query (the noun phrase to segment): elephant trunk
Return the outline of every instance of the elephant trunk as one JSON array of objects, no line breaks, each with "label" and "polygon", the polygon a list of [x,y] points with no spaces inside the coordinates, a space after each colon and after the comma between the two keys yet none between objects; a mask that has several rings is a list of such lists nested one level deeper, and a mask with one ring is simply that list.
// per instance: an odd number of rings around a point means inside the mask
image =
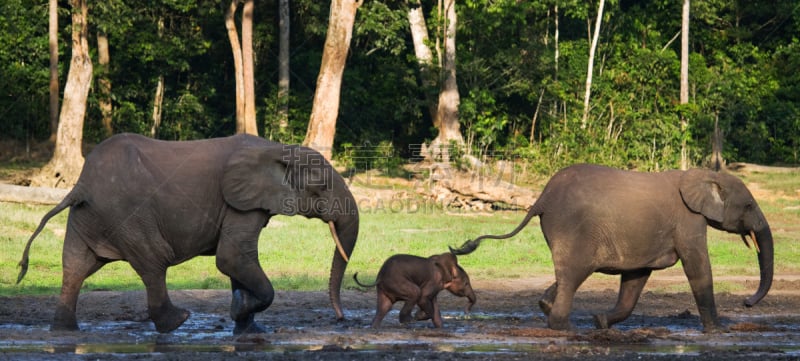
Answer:
[{"label": "elephant trunk", "polygon": [[761,231],[754,232],[753,242],[757,244],[759,266],[760,270],[760,281],[758,289],[755,294],[745,300],[744,304],[748,307],[752,307],[765,297],[772,285],[774,270],[774,255],[773,238],[769,226],[765,226]]},{"label": "elephant trunk", "polygon": [[474,291],[471,287],[466,291],[466,296],[469,301],[469,302],[465,308],[464,313],[469,314],[472,308],[476,302],[476,296]]},{"label": "elephant trunk", "polygon": [[331,223],[331,231],[337,244],[333,256],[329,282],[329,296],[336,315],[337,320],[343,320],[344,316],[341,305],[340,298],[340,291],[343,279],[344,273],[348,264],[348,260],[353,251],[358,236],[359,222],[357,213],[354,215],[350,215],[342,217]]}]

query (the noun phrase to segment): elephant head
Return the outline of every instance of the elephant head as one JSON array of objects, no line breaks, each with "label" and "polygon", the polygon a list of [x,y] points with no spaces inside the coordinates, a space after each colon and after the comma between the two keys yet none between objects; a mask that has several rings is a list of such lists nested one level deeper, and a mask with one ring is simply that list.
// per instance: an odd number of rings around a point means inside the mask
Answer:
[{"label": "elephant head", "polygon": [[458,264],[456,255],[451,252],[440,254],[429,257],[441,272],[443,279],[443,288],[446,289],[455,296],[466,297],[469,302],[465,308],[465,313],[469,313],[472,307],[476,302],[476,296],[471,284],[469,276],[463,268]]},{"label": "elephant head", "polygon": [[329,286],[330,298],[338,320],[344,318],[340,303],[340,290],[345,269],[358,237],[359,223],[359,215],[356,203],[344,180],[321,154],[307,147],[292,145],[273,144],[268,146],[254,146],[244,147],[232,154],[227,163],[222,182],[223,197],[230,206],[239,210],[249,210],[260,209],[271,215],[302,215],[309,218],[316,218],[328,223],[336,245],[333,257]]},{"label": "elephant head", "polygon": [[764,215],[750,192],[740,179],[728,174],[712,172],[707,170],[694,169],[686,172],[682,175],[679,187],[682,198],[687,207],[694,212],[702,214],[707,220],[709,225],[717,229],[741,235],[743,241],[749,247],[747,236],[751,237],[757,252],[760,270],[760,282],[757,292],[745,301],[746,306],[752,306],[759,302],[768,292],[772,284],[774,264],[773,259],[774,255],[773,240],[770,228]]}]

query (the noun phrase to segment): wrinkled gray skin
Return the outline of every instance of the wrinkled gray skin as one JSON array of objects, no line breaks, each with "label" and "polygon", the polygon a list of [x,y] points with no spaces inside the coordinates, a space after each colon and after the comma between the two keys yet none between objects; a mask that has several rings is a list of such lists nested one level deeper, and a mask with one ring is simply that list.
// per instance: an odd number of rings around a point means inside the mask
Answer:
[{"label": "wrinkled gray skin", "polygon": [[70,210],[63,249],[63,274],[62,287],[51,330],[77,330],[76,309],[79,291],[85,279],[109,262],[123,260],[129,262],[146,286],[149,315],[159,332],[166,333],[178,328],[189,316],[189,312],[172,304],[168,295],[165,280],[167,268],[199,255],[216,255],[217,268],[231,279],[232,295],[231,316],[235,323],[234,333],[264,332],[263,328],[254,321],[254,314],[268,308],[273,301],[274,290],[258,261],[258,236],[273,215],[301,215],[333,223],[342,245],[342,251],[334,249],[329,288],[329,293],[337,319],[344,319],[340,303],[340,288],[347,261],[341,252],[351,255],[358,235],[359,217],[355,202],[343,179],[319,153],[308,148],[279,144],[249,135],[241,135],[207,140],[175,142],[155,140],[132,134],[119,134],[97,145],[88,156],[77,184],[61,203],[47,213],[30,239],[23,255],[18,283],[27,271],[30,244],[50,218],[69,206]]},{"label": "wrinkled gray skin", "polygon": [[595,272],[622,275],[618,299],[613,309],[595,316],[596,327],[605,328],[624,320],[630,315],[652,271],[670,267],[680,260],[697,304],[705,332],[722,331],[714,298],[712,276],[706,238],[707,226],[741,235],[745,243],[749,246],[745,235],[750,235],[756,245],[761,277],[758,291],[744,302],[749,307],[760,301],[770,289],[773,276],[773,240],[768,223],[750,192],[740,180],[732,175],[705,170],[671,171],[659,173],[644,173],[618,170],[594,165],[575,165],[562,170],[553,176],[520,225],[512,232],[503,236],[486,235],[465,243],[455,254],[467,254],[476,249],[482,239],[502,239],[514,236],[535,216],[539,216],[542,231],[552,254],[556,282],[548,288],[539,303],[552,329],[572,329],[569,318],[575,292],[585,279]]},{"label": "wrinkled gray skin", "polygon": [[406,301],[400,312],[399,319],[402,324],[412,321],[411,313],[416,305],[420,308],[415,316],[415,320],[425,320],[431,318],[435,328],[441,328],[443,324],[436,295],[444,288],[456,296],[468,297],[469,303],[464,310],[467,314],[476,301],[476,297],[468,276],[464,269],[457,262],[457,257],[450,252],[439,255],[435,255],[427,258],[411,255],[400,254],[392,256],[386,260],[379,271],[375,283],[370,285],[362,284],[357,278],[357,273],[353,275],[355,282],[363,287],[377,287],[377,305],[376,314],[372,322],[372,327],[377,328],[394,303],[401,301]]}]

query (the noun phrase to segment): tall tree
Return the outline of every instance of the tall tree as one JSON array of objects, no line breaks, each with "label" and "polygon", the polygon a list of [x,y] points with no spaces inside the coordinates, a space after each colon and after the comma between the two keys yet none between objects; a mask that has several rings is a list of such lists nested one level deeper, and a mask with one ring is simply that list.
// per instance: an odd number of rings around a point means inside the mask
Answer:
[{"label": "tall tree", "polygon": [[451,142],[463,145],[464,141],[460,128],[458,110],[460,99],[456,77],[456,41],[457,19],[455,4],[455,0],[445,0],[444,5],[444,49],[442,65],[442,80],[439,96],[437,114],[434,125],[440,131],[432,143],[435,153],[438,147],[442,152],[441,156],[443,161],[449,161],[449,153],[447,149]]},{"label": "tall tree", "polygon": [[280,133],[285,133],[288,129],[289,98],[290,84],[290,50],[289,46],[290,38],[290,11],[289,0],[279,0],[279,47],[278,94],[278,124]]},{"label": "tall tree", "polygon": [[431,91],[437,84],[437,75],[434,71],[436,67],[434,63],[433,54],[428,44],[429,40],[429,35],[422,6],[420,0],[416,0],[409,3],[408,18],[409,24],[415,55],[419,69],[422,86],[425,92],[426,102],[428,106],[431,119],[436,123],[438,108],[438,99],[434,97]]},{"label": "tall tree", "polygon": [[86,0],[70,0],[72,15],[72,53],[69,71],[65,87],[63,104],[61,110],[53,158],[32,179],[32,186],[69,187],[75,184],[82,168],[84,160],[82,153],[83,126],[86,110],[88,95],[91,85],[93,68],[88,46],[88,8]]},{"label": "tall tree", "polygon": [[583,114],[581,122],[581,129],[585,129],[587,125],[591,93],[594,59],[598,43],[605,0],[600,0],[599,2],[597,16],[595,24],[594,33],[591,35],[592,39],[589,54],[585,87]]},{"label": "tall tree", "polygon": [[50,73],[49,88],[49,108],[50,130],[50,140],[55,142],[58,129],[59,107],[59,100],[60,96],[59,92],[58,59],[58,0],[49,0],[49,25],[48,29],[49,35],[49,55],[50,64],[49,69]]},{"label": "tall tree", "polygon": [[[682,8],[681,33],[680,87],[679,101],[681,105],[686,105],[689,101],[689,83],[688,79],[689,73],[689,33],[690,11],[690,0],[684,0]],[[680,168],[684,170],[688,169],[688,153],[686,141],[686,137],[682,137],[681,148],[681,159]],[[681,111],[680,121],[681,123],[681,134],[687,131],[688,122],[685,109]]]},{"label": "tall tree", "polygon": [[109,77],[110,56],[108,35],[102,31],[98,31],[97,36],[97,48],[99,69],[97,82],[98,86],[98,101],[102,118],[101,123],[106,137],[113,135],[112,119],[113,107],[111,97],[111,81]]},{"label": "tall tree", "polygon": [[244,0],[244,4],[242,16],[242,38],[240,42],[235,20],[235,16],[240,0],[232,0],[225,14],[225,24],[232,49],[236,83],[236,132],[258,135],[255,116],[254,67],[252,40],[252,28],[254,0]]},{"label": "tall tree", "polygon": [[353,31],[356,13],[364,0],[331,0],[330,15],[320,70],[317,81],[309,124],[303,144],[317,150],[327,159],[331,159],[336,122],[338,116],[342,79]]}]

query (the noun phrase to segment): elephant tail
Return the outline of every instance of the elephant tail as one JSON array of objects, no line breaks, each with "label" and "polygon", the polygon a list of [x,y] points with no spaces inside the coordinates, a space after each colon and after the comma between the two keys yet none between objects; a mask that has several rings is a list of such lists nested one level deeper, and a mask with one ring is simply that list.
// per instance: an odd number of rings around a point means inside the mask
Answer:
[{"label": "elephant tail", "polygon": [[353,276],[355,283],[362,287],[367,288],[375,287],[376,286],[378,282],[377,281],[369,285],[361,283],[357,278],[357,273],[358,275],[357,271]]},{"label": "elephant tail", "polygon": [[516,228],[509,233],[501,235],[483,235],[471,240],[466,241],[462,246],[456,249],[449,247],[451,252],[456,255],[463,255],[471,253],[477,249],[483,239],[505,239],[513,237],[521,231],[530,221],[533,217],[541,214],[535,203],[529,210],[526,216]]},{"label": "elephant tail", "polygon": [[77,197],[79,185],[76,185],[65,197],[61,202],[44,215],[38,226],[27,242],[20,263],[19,261],[20,272],[16,283],[19,284],[26,274],[28,268],[30,248],[34,239],[36,238],[50,219],[68,207],[78,204],[82,201]]}]

